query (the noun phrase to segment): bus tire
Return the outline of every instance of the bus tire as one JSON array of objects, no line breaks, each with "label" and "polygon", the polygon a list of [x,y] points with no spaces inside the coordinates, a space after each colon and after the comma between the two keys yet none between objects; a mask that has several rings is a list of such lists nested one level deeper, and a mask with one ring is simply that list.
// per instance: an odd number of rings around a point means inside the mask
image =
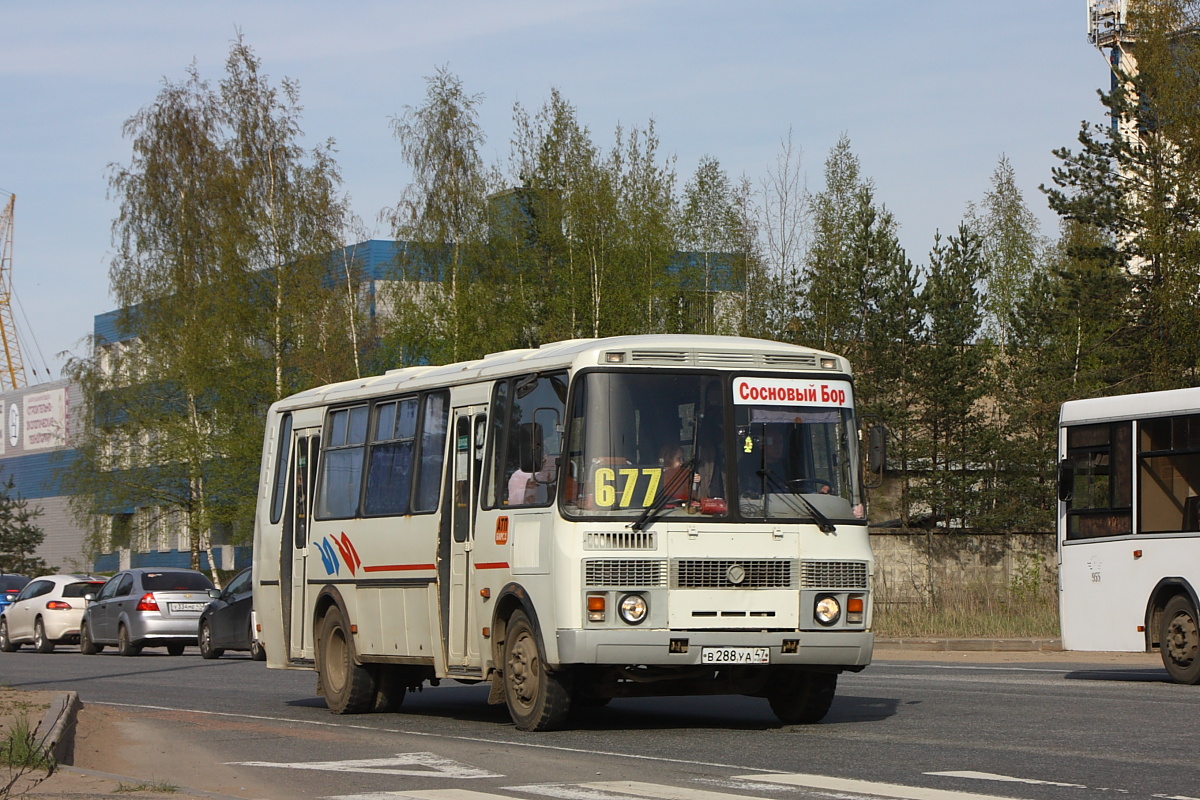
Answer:
[{"label": "bus tire", "polygon": [[1177,595],[1168,602],[1163,612],[1160,634],[1160,652],[1164,666],[1173,680],[1179,683],[1192,685],[1200,683],[1200,628],[1195,607],[1187,596]]},{"label": "bus tire", "polygon": [[319,660],[321,685],[328,708],[334,714],[355,714],[367,712],[373,707],[375,692],[375,682],[370,671],[355,660],[352,642],[340,608],[332,605],[324,615],[319,639],[321,652]]},{"label": "bus tire", "polygon": [[837,674],[797,670],[789,670],[772,679],[773,685],[767,690],[767,697],[772,711],[784,724],[814,724],[824,718],[831,706],[836,690]]},{"label": "bus tire", "polygon": [[571,693],[568,676],[548,671],[541,659],[537,632],[524,612],[516,610],[507,622],[505,639],[503,668],[505,701],[516,728],[525,731],[547,731],[561,728],[570,713]]},{"label": "bus tire", "polygon": [[375,687],[372,710],[376,712],[394,712],[399,711],[403,703],[407,689],[405,679],[405,672],[403,667],[387,665],[376,666]]}]

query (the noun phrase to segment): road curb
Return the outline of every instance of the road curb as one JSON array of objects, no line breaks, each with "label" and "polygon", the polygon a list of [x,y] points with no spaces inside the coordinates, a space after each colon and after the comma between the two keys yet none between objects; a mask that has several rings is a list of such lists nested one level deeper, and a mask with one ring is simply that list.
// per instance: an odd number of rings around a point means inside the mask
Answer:
[{"label": "road curb", "polygon": [[1061,639],[1051,638],[992,639],[988,638],[877,638],[873,641],[876,647],[909,650],[980,652],[1059,652],[1063,650]]},{"label": "road curb", "polygon": [[41,747],[54,758],[55,764],[71,764],[73,757],[74,739],[78,712],[82,705],[76,691],[69,691],[53,697],[39,725],[38,730],[45,731],[40,740]]}]

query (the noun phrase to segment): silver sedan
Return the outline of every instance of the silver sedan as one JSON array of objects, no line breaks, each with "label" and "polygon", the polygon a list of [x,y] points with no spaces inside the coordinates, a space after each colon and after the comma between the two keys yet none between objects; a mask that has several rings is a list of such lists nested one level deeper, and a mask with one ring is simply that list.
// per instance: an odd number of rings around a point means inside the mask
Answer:
[{"label": "silver sedan", "polygon": [[200,616],[209,601],[208,590],[213,588],[212,582],[203,574],[194,570],[165,568],[132,568],[118,573],[108,580],[97,595],[91,597],[80,628],[80,651],[86,654],[98,653],[105,645],[116,645],[119,654],[126,656],[136,655],[145,647],[165,646],[170,655],[181,655],[186,646],[196,644]]}]

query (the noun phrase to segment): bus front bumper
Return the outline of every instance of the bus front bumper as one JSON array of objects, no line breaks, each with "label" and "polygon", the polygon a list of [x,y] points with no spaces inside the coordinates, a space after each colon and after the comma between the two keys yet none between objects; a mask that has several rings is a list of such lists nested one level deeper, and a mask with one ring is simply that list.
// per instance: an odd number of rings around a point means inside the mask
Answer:
[{"label": "bus front bumper", "polygon": [[581,630],[557,630],[558,664],[691,666],[709,662],[701,662],[705,650],[728,650],[732,648],[769,648],[769,665],[814,665],[844,667],[861,667],[870,663],[873,645],[873,633],[866,631],[814,631],[765,633],[757,631]]}]

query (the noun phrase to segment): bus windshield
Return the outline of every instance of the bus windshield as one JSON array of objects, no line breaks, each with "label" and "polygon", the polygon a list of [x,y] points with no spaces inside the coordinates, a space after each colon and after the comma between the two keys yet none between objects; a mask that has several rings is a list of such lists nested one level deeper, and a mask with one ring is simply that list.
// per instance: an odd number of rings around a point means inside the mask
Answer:
[{"label": "bus windshield", "polygon": [[564,512],[573,517],[640,519],[650,507],[654,513],[670,516],[699,513],[706,516],[817,522],[866,522],[856,459],[857,436],[849,381],[738,375],[731,380],[708,372],[593,372],[580,375],[572,404],[563,498]]}]

